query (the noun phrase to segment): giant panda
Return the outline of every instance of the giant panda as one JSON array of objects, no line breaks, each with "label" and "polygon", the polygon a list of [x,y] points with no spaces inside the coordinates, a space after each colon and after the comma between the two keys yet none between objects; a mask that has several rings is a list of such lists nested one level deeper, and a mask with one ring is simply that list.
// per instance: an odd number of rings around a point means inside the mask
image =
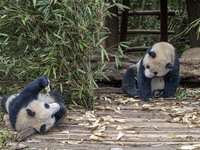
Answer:
[{"label": "giant panda", "polygon": [[158,42],[148,49],[145,54],[141,59],[135,66],[131,66],[126,72],[122,80],[122,89],[131,96],[135,96],[139,91],[139,94],[142,100],[146,101],[153,98],[153,96],[158,97],[156,98],[162,97],[164,98],[169,97],[173,97],[175,94],[178,87],[180,81],[179,70],[179,60],[175,49],[170,43],[164,42]]},{"label": "giant panda", "polygon": [[1,103],[3,110],[4,110],[9,114],[9,118],[12,128],[16,130],[17,131],[23,131],[29,128],[33,128],[38,132],[44,133],[44,132],[49,130],[50,129],[64,116],[66,112],[66,108],[63,103],[61,94],[57,91],[49,93],[49,95],[40,93],[41,90],[44,89],[49,86],[49,82],[47,78],[45,76],[41,76],[26,86],[20,93],[13,95],[4,96],[2,99]]}]

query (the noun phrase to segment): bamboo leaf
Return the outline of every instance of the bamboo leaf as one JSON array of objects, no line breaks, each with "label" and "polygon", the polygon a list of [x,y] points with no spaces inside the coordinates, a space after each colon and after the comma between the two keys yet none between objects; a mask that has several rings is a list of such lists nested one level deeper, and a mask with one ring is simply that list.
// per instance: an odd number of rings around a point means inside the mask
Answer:
[{"label": "bamboo leaf", "polygon": [[54,33],[53,34],[53,35],[60,39],[62,39],[62,37]]},{"label": "bamboo leaf", "polygon": [[84,70],[77,68],[78,71],[84,74],[86,74],[86,72]]},{"label": "bamboo leaf", "polygon": [[109,37],[107,36],[102,38],[101,38],[97,44],[96,45],[97,48],[102,42],[103,41],[107,38]]},{"label": "bamboo leaf", "polygon": [[60,90],[62,94],[63,92],[63,85],[64,84],[60,83]]},{"label": "bamboo leaf", "polygon": [[35,9],[36,6],[36,0],[33,0],[33,5]]},{"label": "bamboo leaf", "polygon": [[1,33],[0,32],[0,36],[9,36],[7,34]]}]

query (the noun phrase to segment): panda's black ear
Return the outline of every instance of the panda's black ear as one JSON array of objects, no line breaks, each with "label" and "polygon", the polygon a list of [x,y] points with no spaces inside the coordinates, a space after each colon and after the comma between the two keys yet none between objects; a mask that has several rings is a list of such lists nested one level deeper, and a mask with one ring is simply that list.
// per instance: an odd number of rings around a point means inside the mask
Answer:
[{"label": "panda's black ear", "polygon": [[171,69],[173,68],[173,65],[171,63],[167,63],[166,66],[166,68]]},{"label": "panda's black ear", "polygon": [[46,131],[46,124],[43,124],[40,128],[40,132],[43,133]]},{"label": "panda's black ear", "polygon": [[36,116],[35,115],[35,112],[31,111],[30,109],[26,109],[28,115],[32,117]]},{"label": "panda's black ear", "polygon": [[148,54],[153,58],[157,57],[156,56],[156,53],[152,51],[151,50]]}]

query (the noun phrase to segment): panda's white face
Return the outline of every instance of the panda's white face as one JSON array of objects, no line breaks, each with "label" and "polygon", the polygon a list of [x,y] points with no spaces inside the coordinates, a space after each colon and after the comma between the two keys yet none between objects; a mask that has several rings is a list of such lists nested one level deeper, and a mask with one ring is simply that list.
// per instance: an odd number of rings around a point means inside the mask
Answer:
[{"label": "panda's white face", "polygon": [[23,109],[19,112],[16,124],[16,130],[19,131],[23,130],[30,127],[34,128],[39,132],[44,132],[50,129],[55,123],[55,113],[59,111],[60,107],[61,106],[57,103],[47,103],[43,101],[37,100],[35,100],[29,104],[28,107],[27,107]]},{"label": "panda's white face", "polygon": [[174,61],[175,60],[174,47],[170,44],[165,42],[162,42],[155,44],[152,48],[150,52],[146,54],[143,60],[144,72],[145,76],[148,78],[158,77],[162,77],[166,75],[173,67]]},{"label": "panda's white face", "polygon": [[156,74],[155,73],[157,72],[153,73],[152,70],[151,71],[149,66],[148,64],[145,68],[145,72],[144,70],[145,75],[147,78],[151,78],[155,76]]},{"label": "panda's white face", "polygon": [[[147,78],[152,78],[156,76],[158,77],[162,77],[166,75],[171,69],[172,68],[167,68],[165,63],[165,65],[160,64],[162,63],[157,62],[157,63],[150,65],[148,64],[143,66],[145,67],[144,73]],[[156,64],[158,65],[155,65]]]}]

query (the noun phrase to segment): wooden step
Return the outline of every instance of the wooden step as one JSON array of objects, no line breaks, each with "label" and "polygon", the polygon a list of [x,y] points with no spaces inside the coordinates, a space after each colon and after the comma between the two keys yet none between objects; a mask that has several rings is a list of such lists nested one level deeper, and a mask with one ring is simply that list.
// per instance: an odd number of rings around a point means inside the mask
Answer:
[{"label": "wooden step", "polygon": [[138,51],[136,52],[141,51],[145,51],[149,48],[151,47],[148,46],[138,46],[134,47],[126,48],[124,51],[124,53],[133,52],[135,52]]},{"label": "wooden step", "polygon": [[[142,11],[130,11],[129,10],[128,15],[132,16],[135,15],[160,15],[161,11],[159,10],[144,10]],[[175,16],[175,10],[168,10],[168,15],[173,16]],[[122,12],[120,12],[119,11],[118,16],[121,16],[122,14]]]},{"label": "wooden step", "polygon": [[[129,34],[161,34],[161,31],[160,30],[156,30],[142,29],[131,29],[126,32]],[[174,31],[172,31],[168,30],[168,34],[174,34]]]}]

